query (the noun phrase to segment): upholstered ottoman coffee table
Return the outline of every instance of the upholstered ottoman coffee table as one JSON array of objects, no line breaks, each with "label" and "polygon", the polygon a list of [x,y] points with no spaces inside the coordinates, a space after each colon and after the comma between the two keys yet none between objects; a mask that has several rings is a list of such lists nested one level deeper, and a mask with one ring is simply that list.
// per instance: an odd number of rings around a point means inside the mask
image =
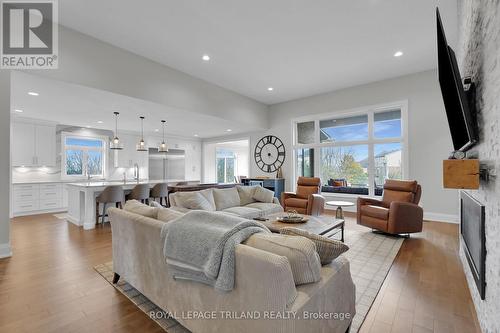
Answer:
[{"label": "upholstered ottoman coffee table", "polygon": [[307,222],[297,223],[287,223],[276,220],[287,213],[277,213],[265,216],[267,220],[259,222],[265,225],[271,232],[279,233],[281,228],[292,227],[304,230],[312,233],[330,238],[340,232],[341,234],[340,240],[344,243],[344,231],[345,221],[342,219],[338,219],[331,216],[324,215],[322,216],[314,216],[299,214],[300,215],[307,219]]}]

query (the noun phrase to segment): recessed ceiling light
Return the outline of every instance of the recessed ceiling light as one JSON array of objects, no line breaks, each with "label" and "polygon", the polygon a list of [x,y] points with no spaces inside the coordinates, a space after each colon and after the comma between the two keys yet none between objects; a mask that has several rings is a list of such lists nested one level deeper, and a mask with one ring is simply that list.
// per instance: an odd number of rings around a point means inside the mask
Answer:
[{"label": "recessed ceiling light", "polygon": [[15,109],[14,111],[18,113],[22,113],[24,111],[20,109]]},{"label": "recessed ceiling light", "polygon": [[230,132],[232,131],[232,129],[228,129],[225,131]]},{"label": "recessed ceiling light", "polygon": [[36,92],[30,92],[32,91],[28,92],[29,95],[33,96],[37,96],[40,94]]},{"label": "recessed ceiling light", "polygon": [[402,51],[398,51],[394,53],[394,57],[399,57],[403,55],[403,52]]},{"label": "recessed ceiling light", "polygon": [[199,135],[198,134],[194,134],[194,137],[199,137]]},{"label": "recessed ceiling light", "polygon": [[153,131],[158,132],[159,132],[159,129],[156,129]]},{"label": "recessed ceiling light", "polygon": [[267,89],[268,91],[272,91],[275,89],[272,87],[268,87]]},{"label": "recessed ceiling light", "polygon": [[211,60],[210,59],[210,56],[205,54],[205,55],[202,56],[202,60],[207,61]]},{"label": "recessed ceiling light", "polygon": [[99,124],[102,124],[104,122],[100,120],[96,122]]}]

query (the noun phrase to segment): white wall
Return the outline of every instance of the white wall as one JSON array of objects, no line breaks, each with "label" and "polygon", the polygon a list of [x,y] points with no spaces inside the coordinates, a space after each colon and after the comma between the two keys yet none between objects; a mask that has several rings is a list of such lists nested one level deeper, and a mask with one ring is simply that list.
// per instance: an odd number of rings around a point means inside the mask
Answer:
[{"label": "white wall", "polygon": [[0,258],[6,257],[11,255],[10,238],[10,220],[9,216],[10,198],[10,179],[11,175],[10,166],[10,71],[0,70],[0,155],[1,153],[0,162],[0,242]]},{"label": "white wall", "polygon": [[[292,132],[291,123],[292,119],[303,116],[332,112],[340,112],[361,107],[403,100],[408,100],[409,148],[409,178],[417,180],[423,186],[423,194],[421,202],[424,208],[426,218],[456,222],[458,213],[457,204],[458,192],[454,190],[444,190],[442,186],[442,160],[447,158],[452,149],[452,145],[441,95],[437,80],[437,73],[433,71],[427,71],[393,79],[372,83],[274,105],[270,106],[270,129],[264,132],[250,133],[252,150],[260,138],[265,135],[270,134],[280,137],[287,148],[283,171],[286,182],[286,189],[291,191],[293,182],[292,175]],[[259,169],[251,156],[251,176],[269,175]]]}]

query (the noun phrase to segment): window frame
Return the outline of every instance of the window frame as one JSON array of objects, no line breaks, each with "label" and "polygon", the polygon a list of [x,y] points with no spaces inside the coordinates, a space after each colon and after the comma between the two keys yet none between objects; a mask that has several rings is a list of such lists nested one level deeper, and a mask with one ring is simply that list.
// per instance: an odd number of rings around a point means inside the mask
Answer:
[{"label": "window frame", "polygon": [[[324,147],[335,147],[359,145],[368,145],[368,156],[369,160],[368,171],[368,188],[370,198],[375,196],[374,182],[375,180],[375,158],[374,149],[376,144],[393,143],[401,143],[402,151],[402,179],[406,179],[409,175],[409,151],[408,128],[408,100],[402,100],[393,102],[361,107],[352,109],[293,118],[291,122],[292,140],[292,175],[290,180],[294,191],[296,187],[297,172],[296,149],[314,148],[314,173],[317,177],[321,174],[320,169],[321,156],[320,149]],[[364,140],[329,142],[320,143],[320,121],[361,115],[368,115],[368,139]],[[401,136],[392,138],[375,138],[374,133],[374,114],[398,109],[401,111]],[[314,143],[310,144],[303,144],[297,143],[298,134],[297,131],[297,124],[314,120]],[[325,196],[352,197],[357,197],[360,195],[354,194],[332,193],[323,192]]]},{"label": "window frame", "polygon": [[[98,175],[92,175],[92,177],[97,177],[101,179],[105,179],[107,174],[107,164],[108,158],[107,154],[108,150],[107,150],[109,138],[105,136],[95,135],[88,135],[78,134],[66,132],[61,132],[61,178],[69,180],[82,179],[86,179],[88,167],[87,163],[88,159],[88,151],[100,151],[102,154],[102,174]],[[84,155],[83,158],[82,175],[68,175],[67,172],[67,162],[66,164],[67,152],[69,150],[82,150]],[[88,147],[71,145],[66,145],[66,139],[70,138],[93,140],[99,140],[103,142],[103,146],[99,148]]]},{"label": "window frame", "polygon": [[[227,182],[227,170],[228,160],[233,160],[233,169],[236,170],[237,168],[237,158],[236,156],[234,157],[216,157],[216,165],[218,164],[218,160],[221,159],[225,160],[224,161],[224,180],[222,183],[225,184],[235,183],[234,177],[236,177],[236,175],[233,175],[233,180],[229,182]],[[218,178],[217,169],[217,165],[216,167],[216,181],[217,183],[221,183],[217,178]]]}]

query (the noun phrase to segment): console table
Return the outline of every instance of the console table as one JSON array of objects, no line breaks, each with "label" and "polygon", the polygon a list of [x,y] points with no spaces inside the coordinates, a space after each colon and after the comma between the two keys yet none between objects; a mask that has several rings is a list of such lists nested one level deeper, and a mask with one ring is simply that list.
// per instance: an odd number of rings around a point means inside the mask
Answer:
[{"label": "console table", "polygon": [[281,200],[281,194],[284,190],[285,186],[285,179],[283,178],[271,178],[267,179],[263,178],[245,178],[241,179],[242,184],[246,186],[259,185],[267,189],[274,191],[274,196],[280,200]]}]

